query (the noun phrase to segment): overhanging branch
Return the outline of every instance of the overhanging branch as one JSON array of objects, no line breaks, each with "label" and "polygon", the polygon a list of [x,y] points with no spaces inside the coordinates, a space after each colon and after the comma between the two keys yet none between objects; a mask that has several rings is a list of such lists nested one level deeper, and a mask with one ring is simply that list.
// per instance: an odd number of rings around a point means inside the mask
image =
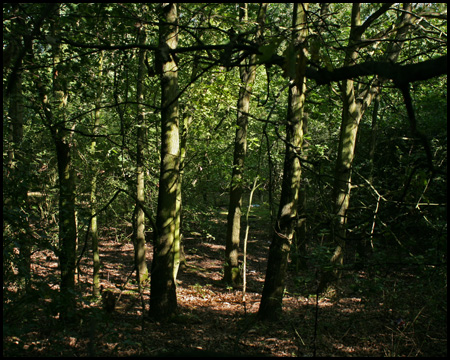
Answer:
[{"label": "overhanging branch", "polygon": [[[383,62],[371,61],[335,69],[331,71],[323,68],[318,69],[309,67],[306,70],[306,76],[311,79],[315,80],[318,85],[328,84],[332,82],[345,80],[362,76],[377,75],[382,78],[393,80],[395,84],[399,87],[412,82],[430,79],[442,75],[447,74],[447,54],[443,56],[414,64],[402,65],[389,62]],[[220,51],[233,52],[244,51],[244,57],[254,54],[261,55],[258,46],[242,44],[234,43],[214,45],[200,45],[171,49],[169,53],[176,54],[215,50]],[[154,45],[131,44],[121,45],[90,44],[80,43],[64,38],[63,42],[75,47],[86,48],[92,48],[102,50],[127,50],[137,48],[146,49],[150,51],[156,51],[160,48]],[[259,64],[276,65],[283,67],[286,62],[284,56],[274,55],[269,59]],[[221,59],[216,59],[216,64],[221,64]]]},{"label": "overhanging branch", "polygon": [[387,62],[366,62],[359,64],[340,68],[330,71],[323,69],[316,70],[309,67],[306,72],[306,76],[316,81],[320,85],[327,84],[335,81],[339,81],[362,76],[377,75],[381,78],[390,79],[399,87],[412,82],[430,79],[442,75],[447,74],[447,54],[440,57],[414,64],[403,65]]}]

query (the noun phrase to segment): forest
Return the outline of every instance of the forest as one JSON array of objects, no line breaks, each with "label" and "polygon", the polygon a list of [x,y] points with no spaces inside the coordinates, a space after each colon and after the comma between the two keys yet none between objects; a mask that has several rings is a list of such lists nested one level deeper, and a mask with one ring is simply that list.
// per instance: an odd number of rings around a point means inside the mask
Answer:
[{"label": "forest", "polygon": [[447,356],[447,3],[3,3],[3,356],[290,356]]}]

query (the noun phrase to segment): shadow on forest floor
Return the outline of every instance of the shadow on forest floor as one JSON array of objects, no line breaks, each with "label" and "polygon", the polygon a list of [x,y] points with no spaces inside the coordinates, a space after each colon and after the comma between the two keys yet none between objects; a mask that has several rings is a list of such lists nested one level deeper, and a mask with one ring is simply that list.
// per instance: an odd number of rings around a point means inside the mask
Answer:
[{"label": "shadow on forest floor", "polygon": [[[33,271],[35,275],[35,296],[32,300],[25,298],[4,315],[3,356],[159,356],[165,353],[187,354],[194,351],[196,357],[204,351],[205,356],[213,356],[210,352],[241,356],[261,355],[272,356],[385,356],[447,356],[446,293],[441,296],[446,298],[440,302],[442,318],[438,318],[421,292],[417,277],[408,272],[388,273],[376,276],[363,271],[355,272],[344,280],[337,291],[330,291],[319,298],[316,324],[316,296],[301,296],[300,275],[289,273],[282,318],[276,323],[255,322],[255,315],[258,310],[264,279],[270,235],[267,230],[267,221],[258,217],[252,220],[249,239],[248,258],[248,281],[246,303],[242,302],[242,291],[229,289],[221,283],[225,232],[225,217],[217,213],[207,231],[191,231],[185,235],[184,243],[187,265],[180,269],[177,292],[179,312],[169,323],[154,322],[144,318],[134,279],[126,284],[133,266],[133,246],[129,243],[119,243],[107,238],[101,242],[102,280],[104,287],[118,293],[122,290],[116,311],[110,315],[103,313],[99,302],[91,299],[91,259],[84,259],[78,286],[81,302],[78,323],[62,325],[51,307],[51,300],[57,290],[57,264],[55,256],[47,250],[33,254]],[[149,303],[149,287],[144,292],[146,311]],[[152,257],[152,249],[150,245],[147,254],[149,265]],[[382,276],[383,286],[375,286]]]}]

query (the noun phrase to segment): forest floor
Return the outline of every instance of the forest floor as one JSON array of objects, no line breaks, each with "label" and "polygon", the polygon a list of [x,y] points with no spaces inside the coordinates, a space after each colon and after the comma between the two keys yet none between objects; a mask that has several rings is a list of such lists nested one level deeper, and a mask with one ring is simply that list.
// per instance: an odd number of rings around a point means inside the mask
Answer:
[{"label": "forest floor", "polygon": [[[51,307],[51,297],[48,292],[57,290],[57,260],[50,250],[33,253],[33,272],[44,288],[36,288],[37,297],[32,301],[23,300],[15,310],[4,315],[3,356],[157,356],[166,355],[209,356],[222,353],[228,356],[447,356],[447,338],[446,299],[441,321],[434,316],[420,291],[414,291],[416,277],[406,270],[378,275],[383,279],[383,288],[367,288],[364,281],[370,278],[370,284],[376,283],[377,277],[364,271],[354,272],[351,277],[344,278],[339,288],[320,295],[318,303],[314,294],[307,295],[306,276],[295,275],[293,271],[288,276],[286,294],[283,301],[283,316],[275,323],[258,322],[254,319],[260,303],[270,237],[267,221],[257,216],[252,219],[248,247],[247,282],[246,302],[243,302],[242,289],[234,290],[221,284],[222,274],[226,216],[217,213],[215,218],[209,218],[210,228],[192,229],[185,234],[184,245],[187,264],[180,269],[177,288],[178,312],[169,323],[154,322],[145,316],[149,305],[149,287],[144,289],[143,298],[146,309],[144,313],[133,275],[129,278],[133,265],[133,245],[128,241],[119,241],[113,236],[101,240],[102,281],[104,288],[114,292],[119,299],[114,313],[106,314],[101,308],[101,301],[92,298],[92,259],[86,258],[82,263],[83,272],[78,283],[80,302],[79,321],[75,324],[61,324],[55,311]],[[152,249],[150,245],[146,256],[151,265]]]}]

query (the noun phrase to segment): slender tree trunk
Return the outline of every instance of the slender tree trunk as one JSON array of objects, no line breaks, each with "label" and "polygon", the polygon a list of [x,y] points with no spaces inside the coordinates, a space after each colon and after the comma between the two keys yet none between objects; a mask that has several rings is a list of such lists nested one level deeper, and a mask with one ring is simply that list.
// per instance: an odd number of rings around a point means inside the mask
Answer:
[{"label": "slender tree trunk", "polygon": [[[333,229],[333,238],[336,245],[335,251],[331,259],[332,264],[339,265],[343,265],[346,234],[347,220],[347,212],[349,205],[350,198],[352,166],[355,153],[356,138],[361,118],[373,99],[379,92],[382,81],[375,79],[373,83],[368,85],[358,92],[355,88],[353,79],[349,79],[344,82],[342,87],[343,99],[343,105],[342,120],[337,159],[335,170],[334,195],[334,207],[335,219]],[[359,43],[361,39],[361,33],[359,30],[361,26],[360,9],[360,4],[354,3],[352,10],[351,29],[348,48],[349,48],[345,61],[345,67],[355,63],[358,56]],[[411,16],[407,13],[403,13],[400,18],[400,22],[396,36],[397,40],[404,40],[408,30],[408,26],[401,26],[408,24],[411,20]],[[388,47],[387,56],[388,60],[394,62],[397,58],[402,47],[403,41],[400,41]],[[404,4],[405,10],[410,11],[410,4]]]},{"label": "slender tree trunk", "polygon": [[60,196],[59,197],[59,242],[61,278],[62,312],[62,318],[66,315],[70,316],[75,309],[74,287],[75,285],[76,237],[75,204],[75,189],[74,172],[72,167],[71,160],[69,140],[67,134],[62,134],[63,130],[57,130],[57,135],[55,139],[55,143],[57,154]]},{"label": "slender tree trunk", "polygon": [[255,65],[250,65],[247,73],[244,68],[241,68],[241,79],[244,87],[240,89],[239,96],[238,105],[237,126],[235,139],[233,167],[232,172],[232,177],[230,189],[230,197],[228,213],[224,275],[225,282],[234,286],[240,286],[242,279],[240,274],[238,257],[240,238],[240,231],[241,211],[243,187],[243,173],[247,147],[247,134],[248,118],[247,114],[249,109],[250,95],[251,89],[255,76]]},{"label": "slender tree trunk", "polygon": [[11,118],[10,126],[9,140],[12,145],[8,149],[8,168],[12,169],[16,167],[16,163],[22,159],[22,155],[20,147],[23,137],[23,106],[22,83],[22,72],[18,70],[15,81],[11,85],[10,93],[9,114]]},{"label": "slender tree trunk", "polygon": [[[10,86],[9,118],[10,118],[8,138],[9,142],[8,151],[7,171],[4,173],[4,177],[9,177],[12,179],[22,176],[21,172],[28,171],[29,158],[23,148],[23,129],[24,121],[23,117],[24,113],[22,86],[23,79],[21,70],[17,70],[15,81]],[[16,241],[19,245],[21,263],[18,268],[21,276],[24,279],[26,292],[31,291],[31,251],[32,245],[30,237],[19,230]],[[29,201],[27,201],[27,181],[13,183],[14,188],[13,195],[9,198],[4,199],[4,207],[18,209],[23,208],[29,205]],[[14,46],[19,47],[22,37],[18,35]],[[24,20],[19,18],[18,23],[23,26]],[[22,61],[20,60],[19,68],[21,67]]]},{"label": "slender tree trunk", "polygon": [[374,102],[374,106],[372,114],[371,135],[370,145],[369,150],[369,181],[372,182],[373,178],[374,164],[376,144],[377,140],[378,130],[378,123],[379,109],[381,93],[380,91],[376,96]]},{"label": "slender tree trunk", "polygon": [[[98,165],[96,153],[96,141],[94,137],[91,143],[92,168],[91,191],[90,199],[91,207],[91,216],[93,216],[91,220],[90,229],[89,229],[92,242],[93,262],[93,296],[100,296],[100,260],[99,247],[98,232],[96,210],[97,212],[97,204],[96,191],[97,185]],[[102,90],[101,84],[97,93],[97,97],[95,105],[93,134],[96,135],[100,124],[100,119],[101,111],[100,113]],[[103,69],[103,51],[100,54],[100,62],[98,74],[99,79],[101,83]]]},{"label": "slender tree trunk", "polygon": [[[251,56],[248,64],[243,63],[240,69],[240,77],[242,84],[239,93],[239,97],[237,107],[237,126],[234,144],[234,155],[232,175],[230,190],[230,199],[228,213],[225,257],[224,276],[224,281],[234,287],[238,286],[242,283],[242,279],[239,267],[240,224],[243,187],[243,177],[244,165],[247,148],[247,137],[248,115],[250,103],[250,97],[256,73],[255,56]],[[264,22],[267,4],[262,4],[258,14],[258,21],[260,28],[256,38],[261,37],[261,28]],[[241,21],[247,21],[246,16],[246,6],[241,7],[240,15]]]},{"label": "slender tree trunk", "polygon": [[182,220],[181,216],[182,208],[182,195],[181,191],[184,172],[184,162],[186,154],[186,150],[187,136],[189,126],[192,120],[192,116],[186,115],[188,116],[184,116],[181,127],[180,136],[180,165],[179,180],[177,190],[177,206],[176,229],[176,235],[179,237],[175,239],[174,252],[174,279],[176,280],[179,268],[181,263],[185,261],[184,253],[182,243],[182,235],[181,230]]},{"label": "slender tree trunk", "polygon": [[[297,218],[299,192],[301,173],[301,165],[299,157],[303,139],[303,109],[306,87],[304,72],[306,68],[306,57],[302,46],[295,47],[300,49],[297,55],[297,71],[295,80],[289,90],[289,104],[286,131],[286,147],[282,187],[278,216],[270,248],[265,281],[258,316],[262,319],[272,320],[278,318],[281,313],[283,296],[285,287],[285,278],[290,250]],[[306,16],[307,4],[294,4],[293,23],[294,32],[293,39],[295,45],[301,45],[307,37]]]},{"label": "slender tree trunk", "polygon": [[337,245],[335,252],[332,258],[332,263],[342,265],[344,252],[347,217],[346,213],[349,205],[350,192],[351,188],[351,167],[353,160],[357,132],[361,115],[360,107],[356,103],[352,80],[346,80],[344,86],[344,103],[342,117],[342,121],[337,160],[335,169],[334,198],[334,209],[336,218],[334,232],[334,238]]},{"label": "slender tree trunk", "polygon": [[[298,220],[295,232],[295,257],[292,255],[292,261],[294,262],[296,270],[305,269],[307,265],[305,261],[307,237],[307,215],[306,211],[307,201],[307,193],[304,185],[300,187],[299,198]],[[321,45],[321,39],[319,34],[323,31],[326,31],[326,25],[324,19],[326,18],[329,11],[329,3],[320,3],[320,18],[316,27],[317,34],[311,34],[308,39],[310,56],[311,61],[317,64],[321,62],[321,57],[320,53]],[[303,121],[303,135],[306,135],[308,131],[308,114],[304,112]],[[307,142],[302,142],[302,158],[307,160],[308,146]]]},{"label": "slender tree trunk", "polygon": [[98,230],[97,217],[95,214],[97,209],[96,206],[97,202],[96,199],[96,195],[97,177],[94,173],[91,183],[91,194],[90,198],[91,208],[91,216],[94,215],[91,220],[90,229],[89,228],[92,243],[93,261],[93,296],[100,296],[100,262],[99,243]]},{"label": "slender tree trunk", "polygon": [[[53,73],[53,91],[51,96],[46,90],[42,82],[38,81],[37,85],[40,93],[45,116],[47,124],[51,132],[57,155],[57,161],[59,181],[59,259],[61,274],[61,283],[60,292],[61,296],[60,309],[60,318],[63,320],[71,318],[75,311],[76,305],[76,300],[74,296],[75,280],[76,252],[77,232],[75,214],[75,176],[71,158],[71,136],[67,129],[65,109],[67,105],[68,94],[63,77],[64,75],[60,68],[60,44],[54,44],[52,47],[54,66]],[[52,28],[53,37],[56,29]]]},{"label": "slender tree trunk", "polygon": [[161,89],[162,93],[161,106],[161,159],[158,204],[156,222],[157,232],[155,242],[151,279],[150,313],[153,317],[163,320],[171,316],[177,308],[176,285],[174,277],[174,259],[178,256],[175,252],[177,248],[175,242],[179,235],[179,229],[177,222],[180,202],[177,201],[179,178],[180,153],[179,134],[179,113],[177,96],[178,92],[178,79],[177,66],[174,59],[168,52],[168,48],[176,48],[178,43],[177,10],[176,4],[170,3],[164,3],[161,7],[163,15],[160,25],[160,48],[158,56],[162,66],[161,77]]},{"label": "slender tree trunk", "polygon": [[[59,183],[59,259],[61,274],[61,285],[60,289],[61,297],[61,319],[71,318],[75,310],[76,303],[74,295],[75,279],[76,251],[76,246],[77,234],[75,214],[75,173],[72,165],[70,147],[71,149],[70,137],[66,129],[65,121],[59,122],[54,126],[54,121],[51,120],[52,133],[57,155],[57,159]],[[63,103],[67,97],[66,93],[56,81],[53,88],[60,89],[55,91],[55,98]],[[59,115],[65,118],[64,110]]]},{"label": "slender tree trunk", "polygon": [[[295,245],[294,244],[295,257],[296,258],[292,257],[292,261],[294,262],[297,272],[300,269],[306,269],[305,255],[306,253],[307,231],[307,226],[306,217],[307,219],[306,207],[307,203],[305,186],[304,185],[300,187],[299,194],[297,221],[294,235]],[[303,141],[301,151],[303,159],[307,159],[308,145]],[[303,113],[303,136],[307,135],[307,113]]]},{"label": "slender tree trunk", "polygon": [[[135,263],[137,270],[138,280],[141,284],[148,279],[148,270],[146,260],[145,222],[145,217],[144,212],[141,206],[145,203],[145,197],[144,192],[145,188],[144,181],[144,161],[145,157],[144,150],[146,141],[146,126],[143,105],[139,105],[144,102],[144,89],[143,84],[146,72],[145,59],[145,49],[139,49],[139,56],[138,72],[137,85],[137,146],[137,164],[136,171],[137,183],[136,187],[137,195],[136,193],[137,203],[135,209],[135,215],[134,219],[135,223],[134,245],[135,255]],[[139,43],[143,45],[146,39],[144,27],[139,30]]]}]

